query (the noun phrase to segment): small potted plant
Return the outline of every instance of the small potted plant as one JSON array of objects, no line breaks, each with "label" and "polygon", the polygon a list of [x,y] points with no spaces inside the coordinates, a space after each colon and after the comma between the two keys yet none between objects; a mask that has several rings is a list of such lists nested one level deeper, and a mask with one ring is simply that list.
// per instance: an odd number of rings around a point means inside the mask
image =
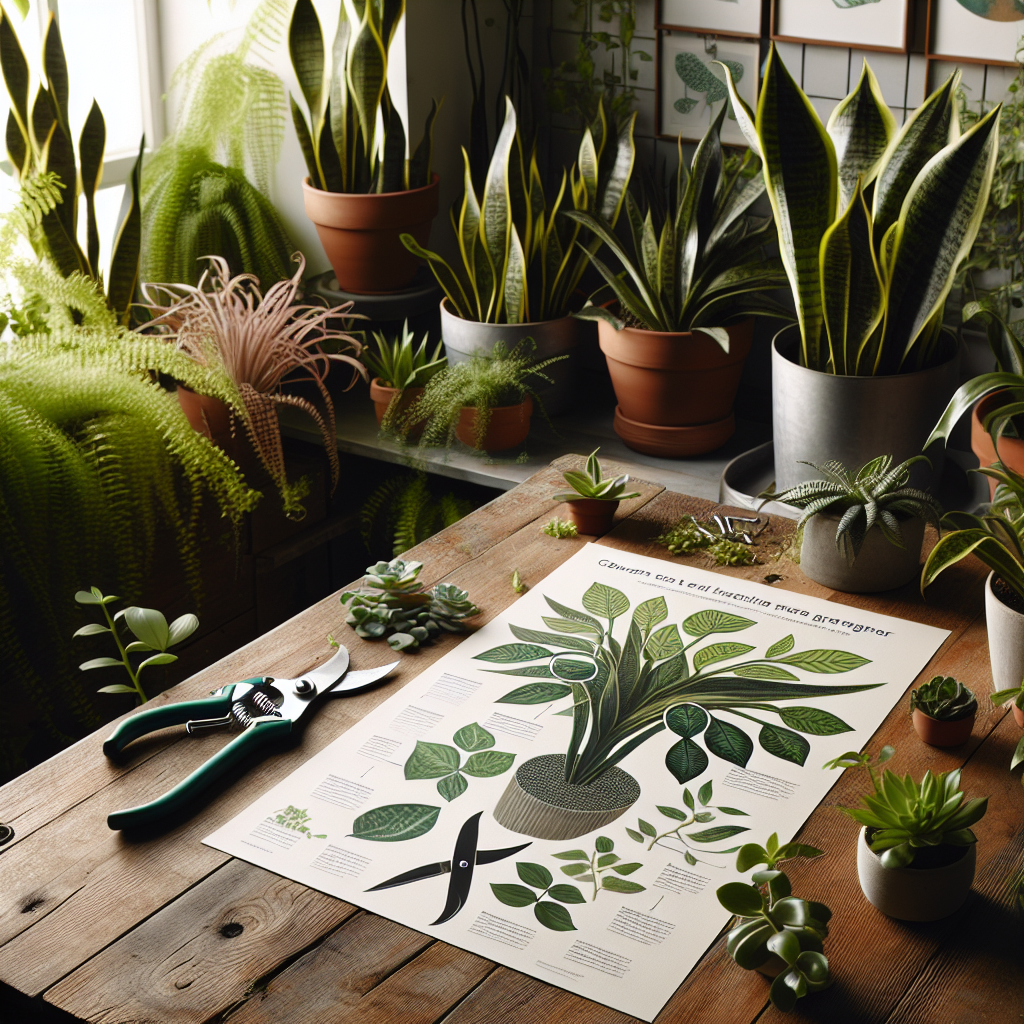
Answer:
[{"label": "small potted plant", "polygon": [[860,886],[869,902],[890,917],[910,921],[937,921],[955,912],[965,902],[974,879],[976,860],[976,837],[971,829],[986,813],[988,797],[966,800],[960,788],[960,769],[934,775],[929,769],[919,784],[908,774],[901,778],[887,768],[879,775],[876,770],[894,755],[893,747],[885,746],[874,763],[868,753],[849,752],[828,763],[825,767],[862,768],[868,771],[875,792],[864,797],[862,807],[841,809],[863,826],[859,835],[857,857]]},{"label": "small potted plant", "polygon": [[386,428],[421,395],[428,380],[447,364],[442,351],[442,342],[438,342],[432,352],[427,349],[429,335],[425,333],[419,345],[414,347],[414,336],[405,321],[400,339],[388,340],[381,332],[371,332],[375,347],[367,346],[362,353],[362,361],[372,375],[369,388],[378,423]]},{"label": "small potted plant", "polygon": [[990,698],[994,704],[1004,706],[1009,703],[1014,718],[1018,726],[1024,729],[1024,685],[1023,685],[991,693]]},{"label": "small potted plant", "polygon": [[929,745],[941,747],[957,746],[970,738],[977,710],[977,699],[971,690],[952,677],[935,676],[919,688],[911,691],[910,704],[914,728],[922,740]]},{"label": "small potted plant", "polygon": [[837,461],[813,467],[822,478],[801,483],[780,493],[766,491],[758,496],[766,501],[775,500],[805,510],[798,524],[801,569],[811,579],[835,590],[854,593],[885,591],[906,584],[918,574],[925,524],[930,521],[938,530],[942,509],[929,493],[906,486],[913,463],[927,460],[920,455],[892,468],[892,456],[884,455],[867,462],[853,475]]},{"label": "small potted plant", "polygon": [[778,1010],[790,1012],[799,998],[831,985],[828,962],[823,953],[823,941],[827,936],[831,911],[826,905],[793,896],[789,877],[777,867],[782,861],[798,857],[818,857],[823,851],[801,843],[779,844],[776,832],[768,840],[765,847],[755,844],[746,844],[740,848],[737,858],[737,871],[746,872],[760,863],[766,866],[752,874],[752,884],[733,882],[720,887],[716,894],[721,905],[740,919],[727,935],[727,952],[744,970],[755,970],[773,979],[769,999]]},{"label": "small potted plant", "polygon": [[584,471],[570,470],[563,473],[563,478],[574,489],[569,492],[561,492],[553,496],[554,500],[568,502],[570,519],[583,534],[602,535],[610,529],[614,515],[620,501],[638,497],[640,492],[623,493],[630,477],[626,474],[611,478],[603,478],[600,464],[597,458],[598,448],[589,455]]},{"label": "small potted plant", "polygon": [[413,430],[422,425],[421,446],[450,446],[456,438],[472,448],[487,451],[504,451],[521,444],[528,436],[535,392],[528,380],[532,375],[549,382],[550,378],[543,371],[551,364],[568,356],[557,356],[537,363],[532,360],[532,344],[526,339],[509,352],[502,343],[496,345],[491,355],[474,354],[468,362],[448,366],[436,373],[426,384],[423,395],[414,402],[402,419],[399,429],[407,439]]}]

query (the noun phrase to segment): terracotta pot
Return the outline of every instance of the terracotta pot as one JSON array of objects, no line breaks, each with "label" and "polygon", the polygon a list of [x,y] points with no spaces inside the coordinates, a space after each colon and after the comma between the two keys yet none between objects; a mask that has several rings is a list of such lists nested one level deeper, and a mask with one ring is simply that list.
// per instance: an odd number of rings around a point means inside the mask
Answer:
[{"label": "terracotta pot", "polygon": [[1020,686],[1024,673],[1024,615],[1005,604],[994,592],[992,585],[995,574],[991,572],[986,580],[985,593],[985,609],[990,661],[994,690],[999,691]]},{"label": "terracotta pot", "polygon": [[478,445],[475,436],[478,411],[475,407],[463,407],[456,430],[457,438],[470,447],[488,451],[504,451],[515,447],[524,442],[528,434],[533,405],[531,398],[528,394],[522,403],[492,408],[489,422],[482,443]]},{"label": "terracotta pot", "polygon": [[567,502],[571,521],[575,524],[580,532],[587,535],[600,536],[606,533],[611,529],[614,516],[619,504],[619,500],[586,499],[583,498]]},{"label": "terracotta pot", "polygon": [[402,290],[412,283],[419,265],[419,259],[407,250],[400,240],[401,233],[410,233],[423,247],[428,245],[432,221],[438,210],[439,178],[434,174],[433,183],[422,188],[392,193],[333,193],[314,188],[307,178],[302,181],[306,214],[315,225],[326,255],[331,264],[341,290],[358,293],[377,294]]},{"label": "terracotta pot", "polygon": [[938,720],[926,714],[917,707],[912,711],[912,719],[915,730],[921,739],[927,744],[938,747],[954,747],[966,742],[971,735],[976,715],[974,712],[963,718],[952,721]]},{"label": "terracotta pot", "polygon": [[[991,466],[998,460],[1018,473],[1024,473],[1024,440],[1011,437],[1000,437],[998,455],[990,436],[983,426],[983,421],[986,415],[1005,399],[1001,393],[997,392],[987,396],[974,405],[971,417],[971,448],[979,460],[982,468]],[[997,481],[988,478],[990,497],[994,496]]]},{"label": "terracotta pot", "polygon": [[614,426],[617,434],[634,450],[661,456],[692,456],[716,449],[730,437],[736,428],[732,408],[744,363],[752,344],[753,318],[727,328],[731,341],[728,355],[710,336],[697,332],[659,332],[627,327],[617,332],[610,323],[598,322],[599,344],[606,357],[618,404]]},{"label": "terracotta pot", "polygon": [[[396,417],[405,412],[424,392],[424,388],[420,387],[407,388],[403,390],[385,386],[381,378],[377,377],[372,380],[369,387],[370,397],[374,404],[377,423],[381,423],[391,403],[396,396],[400,396],[395,412]],[[422,433],[423,424],[409,433],[411,438]]]},{"label": "terracotta pot", "polygon": [[1018,708],[1015,704],[1011,706],[1012,713],[1016,723],[1019,727],[1024,728],[1024,709]]},{"label": "terracotta pot", "polygon": [[229,407],[220,399],[198,394],[180,384],[176,391],[178,402],[194,430],[204,435],[225,452],[241,469],[246,476],[253,479],[261,472],[262,467],[241,422],[236,422],[232,431],[232,417]]}]

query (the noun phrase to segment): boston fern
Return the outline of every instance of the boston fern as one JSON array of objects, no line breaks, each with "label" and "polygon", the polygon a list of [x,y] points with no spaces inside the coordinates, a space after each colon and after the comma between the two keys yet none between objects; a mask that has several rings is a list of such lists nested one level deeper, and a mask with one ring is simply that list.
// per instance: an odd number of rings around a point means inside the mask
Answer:
[{"label": "boston fern", "polygon": [[[512,625],[508,626],[518,642],[498,646],[474,657],[487,663],[521,666],[491,670],[508,675],[528,677],[535,680],[504,695],[497,703],[536,704],[572,697],[572,706],[560,714],[572,715],[573,725],[566,761],[566,781],[576,784],[589,784],[652,736],[666,729],[680,737],[667,752],[666,766],[681,784],[696,778],[708,769],[708,753],[695,741],[702,733],[707,752],[744,767],[753,753],[753,741],[744,729],[719,716],[724,713],[759,727],[758,740],[762,748],[778,758],[802,765],[811,749],[803,735],[834,735],[852,728],[833,714],[810,706],[778,707],[778,702],[859,692],[883,684],[821,685],[802,683],[793,669],[816,674],[844,673],[868,664],[868,660],[850,652],[820,649],[797,652],[792,634],[771,645],[762,657],[736,661],[755,649],[752,645],[726,641],[704,644],[712,635],[737,633],[757,625],[753,620],[711,607],[692,614],[680,624],[659,625],[669,616],[666,601],[659,595],[637,605],[623,642],[615,636],[615,626],[630,610],[630,600],[618,589],[596,582],[583,594],[583,612],[544,596],[554,615],[542,617],[550,632]],[[787,728],[765,721],[750,712],[777,715]]]}]

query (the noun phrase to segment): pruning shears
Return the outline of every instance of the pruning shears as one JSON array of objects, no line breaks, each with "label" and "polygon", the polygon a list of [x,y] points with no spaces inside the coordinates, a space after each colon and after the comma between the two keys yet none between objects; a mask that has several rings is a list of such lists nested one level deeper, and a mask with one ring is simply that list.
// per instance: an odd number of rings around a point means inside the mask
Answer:
[{"label": "pruning shears", "polygon": [[494,850],[477,850],[481,811],[471,816],[462,827],[457,838],[451,860],[427,864],[395,876],[370,888],[368,892],[386,889],[426,879],[450,874],[447,900],[441,915],[430,925],[434,926],[448,922],[462,909],[468,898],[475,866],[495,863],[526,849],[531,843]]},{"label": "pruning shears", "polygon": [[103,753],[112,760],[134,739],[169,726],[183,724],[190,736],[217,729],[241,725],[243,732],[166,794],[146,804],[110,813],[106,823],[114,830],[144,827],[184,809],[238,762],[260,748],[291,733],[294,725],[321,703],[321,698],[353,695],[371,688],[398,666],[398,661],[375,668],[349,672],[350,652],[343,645],[329,661],[297,678],[255,677],[219,688],[208,698],[176,703],[142,711],[120,723],[103,745]]}]

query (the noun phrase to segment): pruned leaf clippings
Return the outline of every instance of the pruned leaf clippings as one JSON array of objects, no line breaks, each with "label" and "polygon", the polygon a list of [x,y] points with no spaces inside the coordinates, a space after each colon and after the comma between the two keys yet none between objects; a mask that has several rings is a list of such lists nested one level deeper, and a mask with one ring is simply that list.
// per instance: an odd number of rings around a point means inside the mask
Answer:
[{"label": "pruned leaf clippings", "polygon": [[791,728],[810,735],[833,735],[854,730],[851,726],[835,715],[823,710],[811,707],[794,707],[780,708],[780,716],[782,721]]},{"label": "pruned leaf clippings", "polygon": [[419,804],[393,804],[376,808],[366,812],[355,819],[351,836],[361,839],[385,842],[407,841],[428,833],[434,826],[440,813],[441,807]]},{"label": "pruned leaf clippings", "polygon": [[468,782],[461,773],[457,772],[453,774],[441,779],[437,783],[437,791],[446,801],[450,802],[465,792],[468,787]]},{"label": "pruned leaf clippings", "polygon": [[688,617],[683,623],[683,629],[688,635],[699,638],[712,634],[741,631],[756,625],[754,621],[734,614],[716,609],[705,609]]},{"label": "pruned leaf clippings", "polygon": [[453,747],[443,744],[431,743],[420,740],[407,760],[404,769],[405,779],[410,780],[440,778],[458,770],[460,763],[460,752]]},{"label": "pruned leaf clippings", "polygon": [[665,765],[680,784],[685,783],[703,774],[708,768],[708,757],[704,750],[689,738],[683,738],[673,745],[666,754]]},{"label": "pruned leaf clippings", "polygon": [[832,674],[848,672],[870,663],[870,659],[845,651],[826,649],[816,649],[792,654],[780,659],[783,663],[793,665],[806,671]]},{"label": "pruned leaf clippings", "polygon": [[553,879],[549,870],[542,865],[528,862],[517,862],[516,867],[519,878],[526,884],[545,891],[552,883]]},{"label": "pruned leaf clippings", "polygon": [[468,752],[484,750],[493,747],[495,743],[495,739],[493,735],[476,723],[471,723],[456,732],[453,739],[457,746]]},{"label": "pruned leaf clippings", "polygon": [[475,660],[481,660],[492,663],[507,664],[542,659],[550,659],[552,651],[534,644],[520,643],[514,643],[499,646],[474,656]]},{"label": "pruned leaf clippings", "polygon": [[608,876],[602,879],[601,888],[606,890],[624,894],[630,894],[645,891],[646,887],[635,882],[614,876]]},{"label": "pruned leaf clippings", "polygon": [[511,907],[523,907],[537,902],[537,896],[532,890],[521,885],[510,883],[496,884],[491,882],[490,886],[497,899],[502,903]]},{"label": "pruned leaf clippings", "polygon": [[503,773],[511,767],[516,755],[512,753],[490,750],[473,753],[462,767],[462,772],[473,777],[486,778],[494,777]]},{"label": "pruned leaf clippings", "polygon": [[766,724],[762,728],[759,734],[759,742],[762,748],[772,755],[799,765],[803,766],[810,751],[809,742],[800,734],[774,725]]},{"label": "pruned leaf clippings", "polygon": [[747,734],[732,724],[712,717],[703,737],[708,750],[715,755],[741,767],[745,767],[753,751],[753,742]]},{"label": "pruned leaf clippings", "polygon": [[538,921],[545,927],[551,930],[560,931],[576,930],[569,913],[564,907],[554,903],[546,902],[538,902],[534,908],[534,913]]}]

